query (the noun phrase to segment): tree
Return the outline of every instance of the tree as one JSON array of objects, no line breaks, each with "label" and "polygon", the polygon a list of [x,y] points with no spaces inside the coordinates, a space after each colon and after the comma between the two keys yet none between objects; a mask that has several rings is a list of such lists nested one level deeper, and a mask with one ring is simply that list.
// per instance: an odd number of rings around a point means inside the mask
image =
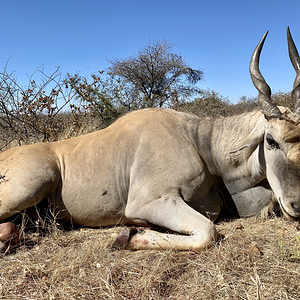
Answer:
[{"label": "tree", "polygon": [[[125,111],[119,104],[119,85],[117,85],[113,82],[113,78],[110,76],[103,78],[104,71],[98,71],[98,74],[92,74],[90,83],[88,78],[82,77],[78,74],[72,75],[68,73],[64,81],[66,88],[74,92],[76,98],[78,103],[70,105],[73,114],[78,116],[88,114],[92,117],[100,117],[104,127],[109,125]],[[78,124],[79,128],[82,125]]]},{"label": "tree", "polygon": [[185,63],[180,55],[172,53],[173,45],[163,40],[152,43],[150,42],[145,48],[132,57],[125,59],[116,59],[110,60],[112,74],[124,79],[132,91],[133,95],[140,95],[140,100],[139,107],[163,107],[168,101],[170,105],[179,104],[188,98],[200,91],[195,85],[203,78],[203,71],[193,69],[186,63]]}]

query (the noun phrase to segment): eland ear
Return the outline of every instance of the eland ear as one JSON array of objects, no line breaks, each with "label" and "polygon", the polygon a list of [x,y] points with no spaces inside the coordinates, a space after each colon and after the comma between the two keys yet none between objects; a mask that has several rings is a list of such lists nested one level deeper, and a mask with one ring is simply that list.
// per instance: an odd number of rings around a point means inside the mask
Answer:
[{"label": "eland ear", "polygon": [[230,151],[230,153],[234,153],[239,151],[245,148],[248,148],[248,151],[250,155],[258,146],[263,140],[265,131],[265,123],[263,122],[256,125],[256,126],[248,136],[243,140],[238,148],[234,150]]}]

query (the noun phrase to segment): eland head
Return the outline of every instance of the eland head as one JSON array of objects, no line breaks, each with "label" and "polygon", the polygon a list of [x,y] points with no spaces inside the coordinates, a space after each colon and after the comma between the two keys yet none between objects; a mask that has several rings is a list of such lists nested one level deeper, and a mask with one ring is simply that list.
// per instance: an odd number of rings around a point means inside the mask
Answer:
[{"label": "eland head", "polygon": [[255,128],[243,143],[239,149],[246,148],[254,150],[259,143],[258,149],[259,153],[260,164],[276,196],[284,215],[290,219],[300,222],[300,60],[298,52],[292,38],[289,28],[287,28],[287,34],[289,54],[292,63],[297,74],[293,87],[292,96],[295,102],[295,108],[294,113],[287,108],[276,106],[271,99],[271,90],[269,86],[266,82],[259,69],[259,60],[262,48],[268,32],[268,30],[264,35],[253,52],[250,63],[250,74],[254,85],[258,91],[258,101],[260,108],[266,120],[257,124]]}]

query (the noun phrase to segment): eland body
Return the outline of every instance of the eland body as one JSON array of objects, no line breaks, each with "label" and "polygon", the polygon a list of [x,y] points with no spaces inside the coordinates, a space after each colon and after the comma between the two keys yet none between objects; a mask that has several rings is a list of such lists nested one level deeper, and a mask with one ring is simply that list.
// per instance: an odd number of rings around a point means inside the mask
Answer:
[{"label": "eland body", "polygon": [[51,143],[42,143],[10,149],[0,154],[0,221],[5,219],[24,209],[35,205],[49,196],[59,218],[78,224],[94,227],[122,224],[154,224],[171,230],[180,234],[163,233],[152,230],[135,231],[131,229],[120,234],[113,246],[130,249],[187,249],[196,250],[204,248],[216,240],[217,234],[213,223],[223,210],[232,215],[247,216],[255,215],[271,204],[273,192],[283,212],[288,218],[296,221],[300,221],[300,143],[299,88],[298,82],[299,66],[299,56],[288,30],[289,46],[291,59],[297,73],[293,93],[296,104],[296,112],[291,112],[287,108],[275,106],[270,99],[271,91],[258,69],[259,58],[266,34],[259,43],[253,54],[250,65],[250,73],[254,84],[260,93],[258,99],[261,110],[230,117],[218,119],[202,118],[169,109],[145,109],[132,112],[122,117],[106,129],[83,136]]}]

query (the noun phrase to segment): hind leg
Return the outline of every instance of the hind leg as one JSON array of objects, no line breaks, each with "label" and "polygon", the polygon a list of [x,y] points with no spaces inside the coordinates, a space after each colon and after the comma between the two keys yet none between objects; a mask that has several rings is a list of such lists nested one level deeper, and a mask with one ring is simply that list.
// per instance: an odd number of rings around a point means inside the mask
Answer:
[{"label": "hind leg", "polygon": [[0,220],[3,220],[26,208],[33,206],[40,202],[43,198],[47,197],[51,192],[55,190],[60,178],[59,172],[54,155],[49,150],[45,145],[41,144],[26,146],[11,149],[0,154]]},{"label": "hind leg", "polygon": [[[58,169],[54,158],[50,151],[45,146],[37,147],[33,145],[11,149],[0,154],[0,221],[4,220],[13,215],[27,208],[35,205],[50,194],[56,187],[60,178]],[[17,234],[15,225],[11,223],[2,223],[0,226],[0,247],[5,248],[10,242],[15,243]]]},{"label": "hind leg", "polygon": [[0,251],[2,251],[6,249],[11,245],[13,246],[17,244],[19,240],[19,236],[17,226],[14,224],[10,222],[8,222],[0,224]]},{"label": "hind leg", "polygon": [[129,233],[129,240],[126,249],[166,249],[189,250],[200,250],[214,243],[217,238],[217,233],[214,224],[208,219],[186,204],[179,196],[173,195],[168,195],[152,201],[139,205],[136,202],[128,205],[125,213],[127,218],[134,219],[142,219],[148,222],[171,230],[180,234],[167,234],[158,232],[151,230],[145,230],[141,232],[134,233]]}]

